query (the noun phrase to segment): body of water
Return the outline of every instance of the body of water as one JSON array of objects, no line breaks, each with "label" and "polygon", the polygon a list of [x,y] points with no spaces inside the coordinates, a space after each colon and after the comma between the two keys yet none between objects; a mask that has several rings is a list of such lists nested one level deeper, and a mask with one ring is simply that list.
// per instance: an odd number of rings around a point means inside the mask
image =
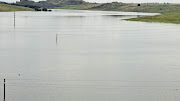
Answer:
[{"label": "body of water", "polygon": [[14,12],[0,12],[0,85],[0,99],[3,99],[3,79],[6,78],[6,97],[7,101],[179,101],[180,99],[180,45],[180,25],[176,24],[152,23],[123,21],[122,19],[151,15],[155,15],[147,13],[125,12],[93,11],[76,10],[54,10],[51,12],[16,12],[16,26],[14,27]]}]

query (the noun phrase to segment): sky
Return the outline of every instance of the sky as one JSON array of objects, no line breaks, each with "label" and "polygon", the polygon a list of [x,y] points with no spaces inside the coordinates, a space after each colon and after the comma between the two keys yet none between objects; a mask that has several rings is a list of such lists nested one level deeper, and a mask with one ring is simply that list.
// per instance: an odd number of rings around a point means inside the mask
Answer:
[{"label": "sky", "polygon": [[[115,1],[127,3],[141,3],[154,2],[165,3],[163,2],[176,3],[180,3],[180,0],[86,0],[84,1],[93,2],[103,3],[110,2],[114,2]],[[19,0],[0,0],[1,1],[10,2],[14,2]],[[35,1],[43,1],[41,0],[32,0]]]}]

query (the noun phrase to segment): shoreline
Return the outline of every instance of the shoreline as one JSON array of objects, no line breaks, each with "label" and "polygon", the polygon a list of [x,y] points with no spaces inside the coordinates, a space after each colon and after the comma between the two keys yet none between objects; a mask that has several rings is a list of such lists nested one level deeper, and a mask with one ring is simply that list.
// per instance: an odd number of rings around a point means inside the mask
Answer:
[{"label": "shoreline", "polygon": [[[111,3],[99,4],[87,3],[76,5],[63,5],[62,7],[58,7],[52,8],[50,9],[64,9],[79,10],[83,10],[100,11],[115,11],[120,12],[118,11],[125,12],[134,12],[151,13],[158,13],[161,15],[149,16],[141,17],[128,19],[124,19],[124,20],[129,21],[137,21],[148,22],[152,22],[167,23],[180,24],[180,4],[149,4],[145,3],[141,4],[133,3],[124,3],[115,2]],[[0,12],[4,12],[19,11],[34,11],[34,9],[26,7],[11,5],[5,4],[1,4],[0,2]]]},{"label": "shoreline", "polygon": [[[149,16],[141,17],[137,18],[125,19],[123,20],[130,21],[135,21],[148,22],[152,22],[167,23],[180,24],[180,4],[144,4],[140,4],[140,6],[137,5],[139,4],[132,3],[126,4],[128,3],[120,3],[117,2],[113,3],[108,3],[104,4],[94,5],[95,6],[90,8],[88,7],[86,8],[85,6],[81,5],[70,5],[61,7],[57,7],[54,9],[63,9],[86,10],[104,11],[113,11],[130,12],[134,12],[151,13],[158,13],[161,15]],[[91,5],[92,7],[92,4]]]}]

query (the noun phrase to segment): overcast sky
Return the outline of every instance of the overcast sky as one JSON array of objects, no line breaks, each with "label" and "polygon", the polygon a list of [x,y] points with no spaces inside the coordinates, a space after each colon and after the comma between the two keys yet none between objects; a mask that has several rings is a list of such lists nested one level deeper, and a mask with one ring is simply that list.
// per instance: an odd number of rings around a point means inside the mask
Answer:
[{"label": "overcast sky", "polygon": [[[180,3],[180,0],[84,0],[89,2],[98,2],[98,3],[113,2],[113,1],[126,2],[126,3],[146,3],[146,2],[160,2],[160,3],[164,3],[164,2],[170,2],[170,3]],[[6,1],[6,2],[14,2],[19,0],[0,0],[0,1]],[[33,0],[33,1],[40,1],[40,0]],[[41,1],[42,1],[42,0]]]}]

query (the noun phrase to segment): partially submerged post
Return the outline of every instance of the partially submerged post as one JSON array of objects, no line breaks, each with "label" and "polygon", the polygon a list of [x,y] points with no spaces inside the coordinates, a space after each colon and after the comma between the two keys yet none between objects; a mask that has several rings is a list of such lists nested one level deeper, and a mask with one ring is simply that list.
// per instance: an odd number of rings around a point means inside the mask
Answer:
[{"label": "partially submerged post", "polygon": [[14,28],[15,26],[15,10],[14,12]]},{"label": "partially submerged post", "polygon": [[5,96],[6,98],[5,91],[5,78],[4,81],[4,101],[5,101]]},{"label": "partially submerged post", "polygon": [[61,34],[56,34],[56,46],[58,43],[58,35],[59,35]]},{"label": "partially submerged post", "polygon": [[58,38],[58,34],[56,34],[56,43],[57,45]]}]

